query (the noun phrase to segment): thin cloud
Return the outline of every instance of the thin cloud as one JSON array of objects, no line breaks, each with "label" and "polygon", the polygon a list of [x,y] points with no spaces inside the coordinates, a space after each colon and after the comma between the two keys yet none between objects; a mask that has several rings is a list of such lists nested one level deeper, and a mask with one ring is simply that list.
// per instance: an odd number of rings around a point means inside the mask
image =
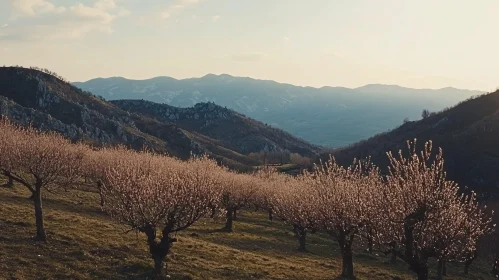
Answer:
[{"label": "thin cloud", "polygon": [[27,16],[35,16],[41,14],[58,14],[66,12],[66,8],[62,6],[56,6],[52,3],[48,1],[44,0],[14,0],[10,2],[14,14],[13,15],[14,18],[18,17]]},{"label": "thin cloud", "polygon": [[103,24],[107,24],[113,21],[116,16],[110,13],[105,10],[100,9],[95,6],[94,7],[88,6],[86,6],[80,3],[76,5],[71,7],[70,10],[72,14],[78,17],[83,18],[93,19],[102,22]]},{"label": "thin cloud", "polygon": [[8,24],[4,24],[0,27],[3,28],[5,28],[9,26]]},{"label": "thin cloud", "polygon": [[[176,0],[169,6],[164,9],[160,12],[160,19],[164,20],[168,20],[171,16],[178,13],[182,10],[190,6],[196,5],[197,4],[201,2],[201,0]],[[165,18],[165,15],[169,15],[167,16]]]},{"label": "thin cloud", "polygon": [[212,22],[217,22],[220,18],[220,16],[218,15],[216,15],[212,17]]},{"label": "thin cloud", "polygon": [[289,42],[292,40],[288,37],[286,36],[282,36],[284,37],[282,38],[284,42]]},{"label": "thin cloud", "polygon": [[118,5],[115,0],[95,0],[89,5],[80,3],[70,6],[57,6],[47,0],[12,0],[10,3],[12,18],[12,27],[7,28],[7,33],[0,34],[0,40],[23,41],[33,41],[62,38],[81,38],[88,33],[92,32],[113,33],[112,24],[116,18],[129,15],[130,11]]},{"label": "thin cloud", "polygon": [[115,1],[113,0],[100,0],[94,4],[94,7],[100,10],[111,10],[116,8],[117,7]]}]

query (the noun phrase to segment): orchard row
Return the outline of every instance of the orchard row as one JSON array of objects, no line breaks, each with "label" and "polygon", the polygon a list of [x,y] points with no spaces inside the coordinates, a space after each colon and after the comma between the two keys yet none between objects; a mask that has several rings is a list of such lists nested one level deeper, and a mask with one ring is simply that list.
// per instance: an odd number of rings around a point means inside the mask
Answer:
[{"label": "orchard row", "polygon": [[427,279],[429,258],[436,258],[442,266],[447,261],[470,262],[476,255],[477,241],[493,231],[491,216],[477,202],[475,194],[461,194],[457,184],[447,179],[441,150],[433,154],[431,142],[426,143],[421,151],[415,151],[416,142],[408,142],[408,150],[395,155],[387,153],[389,160],[388,173],[384,175],[368,160],[355,160],[349,168],[338,165],[332,157],[328,162],[316,165],[313,171],[296,176],[288,176],[269,169],[262,169],[250,174],[240,174],[231,171],[205,156],[193,157],[187,161],[148,152],[136,152],[122,147],[96,149],[82,144],[72,143],[58,134],[17,126],[5,119],[0,122],[0,170],[9,180],[30,189],[34,201],[37,239],[47,241],[43,219],[42,189],[71,188],[85,185],[96,189],[100,195],[102,209],[118,222],[145,234],[150,253],[155,265],[155,275],[161,279],[166,274],[166,258],[175,239],[174,234],[187,228],[204,216],[226,215],[225,230],[232,231],[233,214],[244,206],[255,206],[268,212],[271,219],[274,215],[285,221],[295,233],[300,250],[306,250],[306,235],[318,231],[327,233],[340,247],[343,260],[342,277],[354,278],[352,249],[355,242],[365,242],[370,250],[375,246],[406,262],[420,280]]}]

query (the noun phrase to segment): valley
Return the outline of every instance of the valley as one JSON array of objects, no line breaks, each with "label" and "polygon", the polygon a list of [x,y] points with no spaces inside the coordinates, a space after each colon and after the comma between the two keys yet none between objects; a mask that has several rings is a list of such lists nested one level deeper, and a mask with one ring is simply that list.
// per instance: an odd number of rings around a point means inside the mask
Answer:
[{"label": "valley", "polygon": [[212,102],[236,111],[254,119],[288,132],[311,143],[328,147],[339,148],[394,128],[402,124],[405,117],[413,121],[421,119],[421,112],[425,109],[436,112],[483,92],[470,90],[462,90],[448,87],[437,90],[425,89],[413,89],[397,86],[374,84],[352,89],[340,87],[326,87],[318,88],[297,86],[269,81],[226,75],[216,75],[211,74],[198,78],[178,80],[170,77],[160,77],[144,80],[131,80],[120,77],[94,79],[84,82],[75,82],[74,85],[109,100],[129,99],[150,101],[180,107],[190,107],[201,102]]}]

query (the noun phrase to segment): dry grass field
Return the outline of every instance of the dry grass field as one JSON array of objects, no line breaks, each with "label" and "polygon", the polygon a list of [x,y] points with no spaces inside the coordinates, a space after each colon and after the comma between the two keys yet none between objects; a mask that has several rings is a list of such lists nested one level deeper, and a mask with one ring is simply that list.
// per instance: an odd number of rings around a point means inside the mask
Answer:
[{"label": "dry grass field", "polygon": [[[20,185],[12,189],[0,188],[0,279],[148,279],[153,266],[146,247],[145,236],[133,232],[125,233],[126,229],[117,224],[99,210],[97,194],[75,190],[54,194],[45,192],[44,205],[46,225],[49,240],[46,244],[34,242],[29,238],[35,231],[33,207],[28,194]],[[223,220],[204,219],[186,231],[180,233],[168,261],[168,269],[172,279],[339,279],[341,260],[337,245],[325,235],[320,234],[310,235],[308,241],[308,253],[296,252],[297,243],[288,226],[279,221],[269,222],[265,213],[248,209],[240,212],[234,225],[234,233],[227,233],[217,230],[223,226]],[[390,265],[386,256],[366,253],[358,247],[354,258],[355,268],[358,279],[384,280],[389,279],[414,279],[415,277],[401,260],[397,265]],[[491,279],[489,265],[477,260],[470,269],[471,273],[467,278],[462,274],[463,268],[461,264],[448,264],[448,279]],[[433,266],[432,276],[437,274]]]}]

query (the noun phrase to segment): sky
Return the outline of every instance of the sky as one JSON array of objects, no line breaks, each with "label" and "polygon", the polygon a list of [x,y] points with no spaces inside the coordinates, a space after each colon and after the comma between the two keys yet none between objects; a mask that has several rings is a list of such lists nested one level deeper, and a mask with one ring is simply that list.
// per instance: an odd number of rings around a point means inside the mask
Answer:
[{"label": "sky", "polygon": [[158,76],[170,76],[176,78],[200,77],[209,73],[251,77],[313,87],[330,86],[357,87],[372,83],[393,84],[416,88],[440,88],[448,86],[488,91],[495,90],[499,85],[499,0],[493,0],[279,0],[27,0],[0,0],[0,65],[38,66],[54,71],[71,81],[85,81],[92,78],[119,76],[135,79],[143,79]]}]

